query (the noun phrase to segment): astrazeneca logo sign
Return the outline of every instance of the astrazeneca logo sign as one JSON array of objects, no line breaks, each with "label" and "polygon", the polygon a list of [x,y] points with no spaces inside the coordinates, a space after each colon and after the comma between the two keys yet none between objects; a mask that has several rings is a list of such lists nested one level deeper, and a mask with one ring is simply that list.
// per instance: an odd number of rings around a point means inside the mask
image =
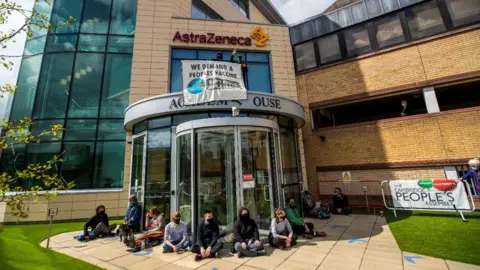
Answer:
[{"label": "astrazeneca logo sign", "polygon": [[190,34],[186,33],[181,33],[177,31],[173,39],[174,42],[192,43],[209,44],[239,45],[242,46],[252,46],[253,42],[252,39],[255,40],[255,45],[258,47],[263,47],[267,45],[267,41],[269,40],[269,36],[265,34],[261,26],[258,26],[251,32],[250,37],[226,36],[219,36],[214,33],[198,34],[191,32]]}]

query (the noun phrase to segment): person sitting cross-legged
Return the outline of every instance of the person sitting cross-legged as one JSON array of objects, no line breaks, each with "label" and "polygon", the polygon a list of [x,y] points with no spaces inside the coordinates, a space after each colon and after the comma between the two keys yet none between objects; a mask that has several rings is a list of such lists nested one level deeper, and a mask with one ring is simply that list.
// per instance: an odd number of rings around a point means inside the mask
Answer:
[{"label": "person sitting cross-legged", "polygon": [[188,235],[187,231],[187,227],[181,220],[181,216],[180,212],[174,212],[172,215],[172,221],[166,225],[164,234],[165,242],[163,246],[163,253],[176,252],[180,254],[189,249]]},{"label": "person sitting cross-legged", "polygon": [[295,200],[294,198],[290,198],[289,200],[288,198],[289,207],[286,208],[286,216],[291,225],[294,232],[295,233],[299,235],[304,235],[305,238],[310,239],[314,236],[325,236],[327,235],[323,232],[318,233],[314,231],[314,226],[312,223],[308,223],[304,222],[304,220],[301,216],[296,205]]},{"label": "person sitting cross-legged", "polygon": [[257,225],[254,220],[250,218],[250,212],[246,207],[242,207],[239,212],[239,216],[235,223],[234,228],[234,248],[237,253],[238,251],[238,257],[240,258],[244,256],[251,257],[265,254],[265,250],[262,243],[260,241],[259,233]]},{"label": "person sitting cross-legged", "polygon": [[192,252],[197,253],[194,260],[198,261],[207,258],[212,258],[217,256],[219,250],[222,246],[222,244],[219,240],[219,228],[215,221],[213,217],[212,211],[206,210],[204,213],[204,221],[199,224],[197,231],[197,237],[196,244],[192,248]]},{"label": "person sitting cross-legged", "polygon": [[286,218],[285,210],[282,208],[276,209],[275,216],[276,216],[272,221],[270,228],[269,239],[270,246],[282,249],[284,248],[288,248],[295,245],[297,237],[294,233],[292,228],[289,222]]}]

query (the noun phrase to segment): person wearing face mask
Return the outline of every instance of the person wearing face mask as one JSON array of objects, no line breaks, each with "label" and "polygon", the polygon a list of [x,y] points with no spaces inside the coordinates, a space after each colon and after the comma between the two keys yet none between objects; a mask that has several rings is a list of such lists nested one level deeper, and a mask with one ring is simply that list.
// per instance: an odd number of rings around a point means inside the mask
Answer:
[{"label": "person wearing face mask", "polygon": [[269,236],[269,240],[270,246],[282,249],[284,248],[288,248],[295,245],[297,237],[294,233],[292,228],[289,222],[286,218],[286,214],[284,208],[278,208],[275,213],[275,219],[273,219],[270,228]]},{"label": "person wearing face mask", "polygon": [[189,249],[189,243],[187,239],[188,237],[187,227],[185,223],[181,222],[181,212],[174,212],[172,215],[172,221],[165,227],[165,231],[164,235],[165,239],[165,242],[163,246],[163,253],[176,252],[180,254]]},{"label": "person wearing face mask", "polygon": [[192,248],[192,252],[197,253],[195,257],[195,262],[206,258],[212,258],[217,256],[219,250],[222,246],[222,244],[219,240],[219,228],[215,221],[211,210],[205,210],[204,213],[204,221],[199,224],[197,231],[197,239],[196,243]]},{"label": "person wearing face mask", "polygon": [[[95,237],[102,237],[110,234],[109,224],[109,220],[107,215],[105,211],[105,207],[103,205],[99,205],[96,209],[96,213],[90,220],[85,223],[83,235],[85,240],[90,240],[94,238]],[[87,232],[89,227],[91,227],[93,232],[94,237],[90,236],[91,235]]]},{"label": "person wearing face mask", "polygon": [[350,212],[349,204],[347,196],[343,194],[340,188],[335,188],[333,199],[333,202],[336,215],[337,214],[341,214],[348,215]]},{"label": "person wearing face mask", "polygon": [[259,233],[257,225],[254,220],[250,218],[250,214],[248,209],[246,207],[242,207],[239,212],[239,216],[235,223],[234,228],[234,242],[233,242],[235,251],[238,252],[238,258],[245,256],[249,257],[253,257],[259,255],[263,255],[266,253],[262,243],[260,241]]},{"label": "person wearing face mask", "polygon": [[304,235],[304,237],[308,239],[312,239],[313,236],[321,236],[326,233],[318,233],[314,231],[314,226],[312,223],[308,223],[304,222],[304,220],[301,216],[299,211],[297,208],[294,198],[290,198],[289,200],[288,198],[289,205],[290,206],[286,208],[286,216],[291,225],[294,232],[299,235]]},{"label": "person wearing face mask", "polygon": [[478,195],[479,193],[480,195],[480,159],[476,158],[469,160],[468,165],[469,163],[470,170],[457,180],[461,181],[471,179],[473,180],[473,185]]},{"label": "person wearing face mask", "polygon": [[138,200],[136,195],[132,194],[129,198],[129,206],[126,213],[124,220],[124,224],[127,224],[129,228],[133,229],[131,230],[139,231],[140,229],[141,210],[141,206]]}]

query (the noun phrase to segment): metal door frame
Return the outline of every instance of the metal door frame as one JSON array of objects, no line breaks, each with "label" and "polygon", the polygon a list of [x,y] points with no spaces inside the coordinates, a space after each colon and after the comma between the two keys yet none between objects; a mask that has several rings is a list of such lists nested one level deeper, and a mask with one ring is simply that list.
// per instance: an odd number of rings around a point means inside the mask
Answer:
[{"label": "metal door frame", "polygon": [[[143,141],[142,162],[142,180],[141,186],[135,185],[135,192],[138,198],[138,192],[139,192],[138,188],[140,188],[141,196],[142,197],[137,199],[141,202],[142,210],[144,210],[145,204],[145,196],[146,166],[147,156],[146,158],[147,144],[147,139],[148,131],[144,131],[140,133],[133,136],[132,137],[131,149],[130,174],[130,185],[128,189],[130,198],[132,189],[133,169],[133,160],[135,140],[139,138],[143,137]],[[140,228],[142,229],[144,220],[143,219],[143,211],[142,213],[140,223],[141,224]],[[127,199],[127,209],[129,204]]]}]

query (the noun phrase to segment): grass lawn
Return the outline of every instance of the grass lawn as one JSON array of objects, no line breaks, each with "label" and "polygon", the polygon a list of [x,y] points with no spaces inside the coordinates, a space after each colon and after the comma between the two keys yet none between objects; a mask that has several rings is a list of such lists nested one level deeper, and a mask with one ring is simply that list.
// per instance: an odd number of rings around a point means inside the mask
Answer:
[{"label": "grass lawn", "polygon": [[[46,238],[48,234],[48,224],[36,224],[32,225],[5,225],[4,230],[0,235],[0,269],[67,269],[71,270],[78,269],[87,270],[100,268],[87,263],[59,253],[43,248],[39,246],[40,242]],[[52,235],[58,234],[71,231],[79,230],[84,226],[81,221],[76,223],[63,223],[53,224],[52,229]],[[119,222],[112,221],[112,223],[120,223]]]},{"label": "grass lawn", "polygon": [[466,214],[465,215],[469,222],[464,223],[456,213],[436,212],[419,212],[397,211],[398,216],[396,219],[390,211],[386,216],[390,228],[395,237],[400,248],[403,251],[415,253],[456,261],[480,265],[480,256],[478,256],[478,246],[480,243],[480,213]]}]

